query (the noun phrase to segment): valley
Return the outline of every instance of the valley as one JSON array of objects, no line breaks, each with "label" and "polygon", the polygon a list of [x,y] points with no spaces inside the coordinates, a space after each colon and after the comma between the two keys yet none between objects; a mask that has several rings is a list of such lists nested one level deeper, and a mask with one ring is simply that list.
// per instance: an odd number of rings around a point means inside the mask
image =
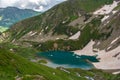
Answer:
[{"label": "valley", "polygon": [[[120,80],[120,22],[119,24],[120,18],[120,0],[68,0],[61,3],[42,13],[32,11],[29,16],[27,13],[23,13],[23,18],[19,19],[18,13],[16,13],[18,20],[13,19],[13,23],[9,25],[3,25],[9,27],[6,31],[6,27],[2,27],[6,18],[0,15],[0,43],[0,79],[3,80]],[[9,16],[13,17],[14,14]],[[1,8],[0,13],[1,15]],[[12,22],[12,20],[9,21]],[[10,22],[5,22],[8,23]]]}]

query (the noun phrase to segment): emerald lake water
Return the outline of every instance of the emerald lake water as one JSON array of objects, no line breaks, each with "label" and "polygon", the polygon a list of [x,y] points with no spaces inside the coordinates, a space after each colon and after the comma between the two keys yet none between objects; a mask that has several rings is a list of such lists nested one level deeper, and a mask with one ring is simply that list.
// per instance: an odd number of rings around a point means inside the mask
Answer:
[{"label": "emerald lake water", "polygon": [[73,68],[77,68],[88,69],[93,68],[93,65],[89,62],[98,62],[98,61],[95,56],[90,56],[80,55],[82,56],[74,54],[73,52],[61,51],[50,51],[48,52],[44,52],[38,53],[38,56],[48,60],[48,63],[46,65],[51,67],[55,67],[53,68],[58,67]]}]

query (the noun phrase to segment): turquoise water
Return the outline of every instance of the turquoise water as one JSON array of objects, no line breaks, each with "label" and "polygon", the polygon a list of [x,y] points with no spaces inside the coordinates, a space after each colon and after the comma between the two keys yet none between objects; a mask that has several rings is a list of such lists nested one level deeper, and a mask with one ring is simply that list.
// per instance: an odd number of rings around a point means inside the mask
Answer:
[{"label": "turquoise water", "polygon": [[38,56],[46,59],[49,61],[50,61],[47,65],[47,66],[56,67],[61,67],[59,66],[70,68],[77,68],[88,69],[93,68],[93,65],[89,62],[98,62],[98,61],[95,56],[90,56],[80,55],[82,56],[74,54],[73,52],[61,51],[50,51],[48,52],[44,52],[38,53]]}]

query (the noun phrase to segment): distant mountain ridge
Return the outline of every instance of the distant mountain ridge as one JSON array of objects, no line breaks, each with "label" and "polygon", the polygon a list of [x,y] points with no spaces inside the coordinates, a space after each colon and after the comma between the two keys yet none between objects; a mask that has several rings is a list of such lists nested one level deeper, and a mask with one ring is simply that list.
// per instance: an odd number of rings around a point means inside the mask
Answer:
[{"label": "distant mountain ridge", "polygon": [[7,27],[9,27],[15,23],[21,20],[31,17],[35,16],[41,13],[37,12],[36,12],[32,10],[26,9],[21,9],[14,7],[8,7],[6,8],[0,8],[0,26]]}]

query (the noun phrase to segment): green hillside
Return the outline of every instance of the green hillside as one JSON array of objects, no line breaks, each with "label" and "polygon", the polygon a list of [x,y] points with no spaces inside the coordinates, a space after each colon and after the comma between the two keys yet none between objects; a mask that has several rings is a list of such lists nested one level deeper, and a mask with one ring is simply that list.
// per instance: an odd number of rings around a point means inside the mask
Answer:
[{"label": "green hillside", "polygon": [[97,70],[91,70],[87,71],[78,69],[67,69],[61,68],[55,69],[44,66],[40,64],[31,62],[22,57],[17,55],[17,54],[11,52],[4,49],[0,48],[0,80],[15,80],[16,77],[16,80],[18,79],[23,80],[72,80],[70,79],[75,80],[89,80],[86,78],[92,78],[96,80],[119,80],[119,75],[114,75]]},{"label": "green hillside", "polygon": [[36,55],[36,54],[38,51],[36,49],[28,47],[22,46],[18,46],[11,43],[5,42],[7,43],[0,43],[0,47],[10,51],[16,53],[21,56],[27,59],[35,59]]},{"label": "green hillside", "polygon": [[112,0],[73,0],[72,2],[76,1],[77,5],[78,3],[80,8],[81,6],[81,9],[85,10],[86,12],[90,12],[94,11],[99,8],[106,4],[110,4],[114,1]]},{"label": "green hillside", "polygon": [[[9,30],[5,32],[6,36],[5,41],[15,42],[20,45],[24,45],[26,46],[26,43],[30,45],[27,45],[27,46],[31,46],[35,48],[40,51],[45,51],[54,50],[54,44],[56,43],[58,46],[57,50],[67,50],[71,51],[81,49],[91,40],[97,41],[101,41],[101,42],[108,39],[112,35],[114,35],[115,25],[111,26],[111,23],[113,23],[113,21],[112,19],[116,19],[120,17],[119,16],[114,18],[113,17],[118,14],[119,14],[119,12],[112,16],[109,22],[109,20],[108,19],[109,24],[105,25],[102,24],[106,24],[101,22],[101,20],[104,16],[105,15],[95,17],[95,15],[91,14],[92,12],[96,10],[102,6],[106,4],[110,4],[114,1],[112,0],[69,0],[55,6],[49,10],[42,14],[25,20],[19,22],[13,25]],[[81,32],[81,36],[76,40],[69,40],[69,37],[78,32],[79,31]],[[103,49],[110,45],[109,44],[104,42],[99,46],[97,46],[101,49]],[[116,27],[120,25],[118,24],[120,23],[116,22],[113,24],[117,25]],[[118,32],[119,34],[119,30],[118,28]],[[110,40],[106,41],[109,42]],[[116,33],[115,33],[116,35],[118,34]]]},{"label": "green hillside", "polygon": [[[69,23],[81,16],[85,17],[84,18],[84,22],[90,18],[91,16],[92,15],[88,13],[91,12],[92,12],[99,8],[105,4],[109,4],[113,2],[113,0],[70,0],[66,1],[60,4],[55,6],[51,9],[47,11],[41,15],[27,19],[23,21],[16,23],[18,24],[13,25],[13,27],[7,32],[11,32],[7,34],[11,34],[10,39],[11,40],[15,39],[17,40],[21,38],[23,36],[31,31],[36,32],[37,32],[39,33],[35,35],[38,35],[42,30],[44,33],[45,34],[50,32],[53,34],[51,35],[57,34],[70,36],[70,33],[74,33],[73,34],[78,31],[79,28],[75,26],[68,26]],[[48,27],[47,29],[45,28]]]}]

